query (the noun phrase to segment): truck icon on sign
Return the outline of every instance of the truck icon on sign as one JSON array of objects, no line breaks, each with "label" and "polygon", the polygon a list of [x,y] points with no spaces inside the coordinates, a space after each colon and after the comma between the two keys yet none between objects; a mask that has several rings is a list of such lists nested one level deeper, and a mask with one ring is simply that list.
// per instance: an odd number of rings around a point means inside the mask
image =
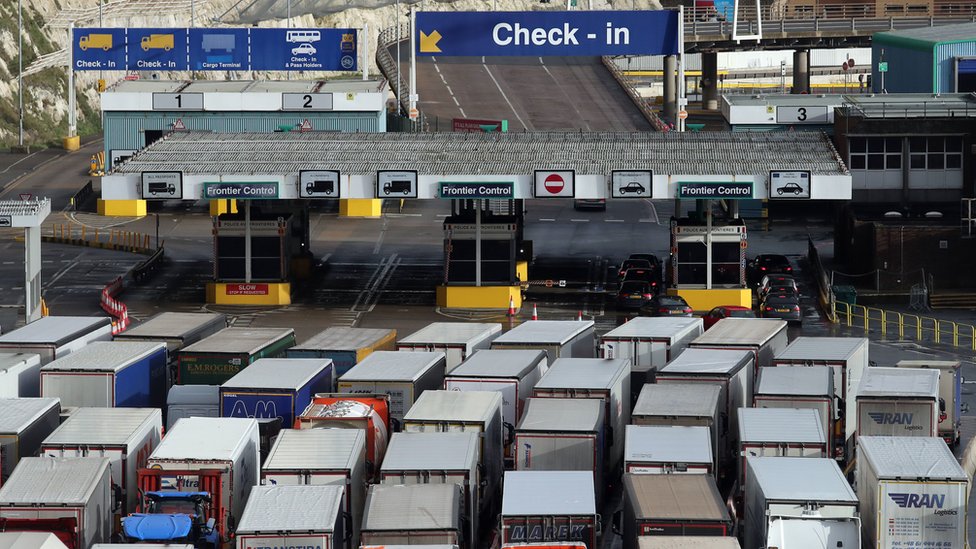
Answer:
[{"label": "truck icon on sign", "polygon": [[334,182],[331,180],[314,180],[307,182],[305,192],[309,195],[315,195],[319,194],[330,195],[334,195]]},{"label": "truck icon on sign", "polygon": [[172,34],[152,34],[141,38],[141,49],[144,51],[148,51],[151,49],[162,49],[165,51],[169,51],[173,49],[175,44],[174,35]]},{"label": "truck icon on sign", "polygon": [[174,184],[170,183],[160,182],[150,182],[147,184],[149,193],[153,196],[160,194],[166,194],[171,195],[175,194],[176,189]]},{"label": "truck icon on sign", "polygon": [[79,47],[82,51],[86,51],[90,48],[100,48],[104,51],[107,51],[111,49],[113,44],[113,39],[111,34],[87,34],[89,35],[82,36],[79,41]]},{"label": "truck icon on sign", "polygon": [[409,194],[411,189],[411,180],[391,180],[384,183],[383,190],[384,194],[389,195],[392,193],[401,193],[405,195]]},{"label": "truck icon on sign", "polygon": [[202,48],[205,53],[210,53],[214,50],[221,50],[228,53],[232,52],[235,48],[235,36],[232,34],[204,34],[202,37],[201,44]]}]

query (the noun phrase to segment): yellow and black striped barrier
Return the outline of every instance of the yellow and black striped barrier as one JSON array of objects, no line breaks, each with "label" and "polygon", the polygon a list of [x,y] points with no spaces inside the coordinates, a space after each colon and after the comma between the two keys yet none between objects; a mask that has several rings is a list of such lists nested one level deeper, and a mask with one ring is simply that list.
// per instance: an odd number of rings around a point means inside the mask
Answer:
[{"label": "yellow and black striped barrier", "polygon": [[42,234],[42,241],[111,250],[123,251],[145,255],[153,255],[157,249],[150,247],[151,235],[130,231],[126,231],[118,229],[102,229],[66,224],[51,225],[51,234]]}]

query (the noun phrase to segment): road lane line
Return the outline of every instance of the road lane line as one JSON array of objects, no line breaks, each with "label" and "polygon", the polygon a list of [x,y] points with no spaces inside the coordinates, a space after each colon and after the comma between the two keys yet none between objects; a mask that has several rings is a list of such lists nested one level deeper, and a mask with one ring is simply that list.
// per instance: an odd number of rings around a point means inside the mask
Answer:
[{"label": "road lane line", "polygon": [[587,219],[570,219],[571,222],[588,222],[591,220]]},{"label": "road lane line", "polygon": [[604,219],[605,222],[612,223],[621,223],[625,222],[625,220],[619,219]]},{"label": "road lane line", "polygon": [[518,113],[513,105],[505,93],[497,80],[489,68],[484,62],[484,57],[482,57],[483,67],[492,79],[503,98],[509,106],[517,119],[518,119],[524,128],[531,130],[532,128],[527,124],[525,122]]},{"label": "road lane line", "polygon": [[553,218],[541,218],[537,221],[544,222],[553,222],[556,220]]}]

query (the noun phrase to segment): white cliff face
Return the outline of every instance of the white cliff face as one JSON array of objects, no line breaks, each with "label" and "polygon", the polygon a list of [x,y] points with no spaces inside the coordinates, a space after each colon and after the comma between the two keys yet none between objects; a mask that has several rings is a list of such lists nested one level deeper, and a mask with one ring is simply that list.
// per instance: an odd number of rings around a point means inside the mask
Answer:
[{"label": "white cliff face", "polygon": [[[369,41],[371,75],[379,75],[374,59],[378,32],[397,23],[397,5],[390,0],[292,0],[292,18],[290,26],[285,19],[287,2],[283,0],[102,0],[103,4],[103,25],[115,27],[185,27],[190,25],[191,3],[196,26],[223,26],[254,25],[264,27],[368,27],[368,37],[360,36],[360,42]],[[57,23],[70,11],[79,27],[98,26],[98,0],[23,0],[25,69],[39,56],[67,48],[69,40],[65,25]],[[56,142],[67,133],[67,74],[64,65],[45,69],[25,78],[26,142],[37,145]],[[0,146],[5,147],[17,141],[18,113],[17,60],[18,50],[17,0],[0,0]],[[548,4],[527,0],[404,1],[400,5],[400,24],[406,24],[410,5],[429,11],[481,11],[566,10],[566,1],[554,0]],[[99,71],[75,72],[78,107],[79,133],[83,135],[100,132],[99,99],[97,89]],[[658,0],[578,0],[578,9],[661,9]],[[196,73],[193,77],[207,79],[246,78],[272,79],[285,78],[281,73],[213,73]],[[138,72],[139,78],[188,79],[191,74],[184,72]],[[121,71],[106,71],[100,74],[109,86],[126,75]],[[343,78],[345,73],[304,73],[300,78]],[[309,10],[327,15],[317,17],[305,12]]]}]

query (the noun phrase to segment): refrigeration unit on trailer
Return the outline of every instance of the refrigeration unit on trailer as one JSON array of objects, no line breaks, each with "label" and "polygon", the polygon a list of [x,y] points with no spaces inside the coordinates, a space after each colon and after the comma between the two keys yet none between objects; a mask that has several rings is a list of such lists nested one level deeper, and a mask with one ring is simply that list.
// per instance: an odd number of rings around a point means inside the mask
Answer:
[{"label": "refrigeration unit on trailer", "polygon": [[939,397],[939,370],[878,367],[866,368],[858,388],[857,399],[857,436],[880,435],[938,437],[938,425],[942,406]]},{"label": "refrigeration unit on trailer", "polygon": [[39,354],[42,366],[58,358],[62,358],[94,341],[110,341],[112,337],[112,326],[110,317],[47,316],[0,336],[0,352],[33,353]]},{"label": "refrigeration unit on trailer", "polygon": [[162,415],[158,408],[105,408],[85,407],[78,409],[44,440],[39,450],[42,456],[64,458],[87,457],[103,457],[109,459],[112,482],[121,492],[119,513],[123,515],[135,511],[139,501],[138,470],[145,467],[150,454],[159,444],[162,433]]},{"label": "refrigeration unit on trailer", "polygon": [[446,373],[450,373],[455,367],[481,349],[488,349],[492,341],[502,333],[502,325],[498,323],[436,322],[435,322],[399,340],[396,344],[396,349],[402,351],[443,351],[446,356]]},{"label": "refrigeration unit on trailer", "polygon": [[48,398],[16,398],[14,399],[0,399],[0,485],[6,482],[21,459],[37,455],[43,442],[60,424],[61,407],[58,399]]},{"label": "refrigeration unit on trailer", "polygon": [[719,470],[718,478],[724,478],[734,474],[735,466],[733,451],[738,442],[737,409],[750,406],[752,398],[752,387],[748,382],[748,375],[754,366],[755,356],[750,350],[703,349],[690,347],[658,373],[657,383],[661,385],[682,384],[704,384],[717,386],[721,390],[718,403],[720,425],[719,444],[716,454]]},{"label": "refrigeration unit on trailer", "polygon": [[696,536],[642,536],[638,538],[637,549],[741,549],[738,539],[734,537],[722,537],[714,536],[710,537]]},{"label": "refrigeration unit on trailer", "polygon": [[171,429],[179,419],[186,417],[220,417],[220,406],[219,385],[173,385],[167,393],[167,404],[166,427],[167,431]]},{"label": "refrigeration unit on trailer", "polygon": [[[535,385],[547,369],[548,363],[546,352],[539,350],[504,350],[484,349],[475,353],[455,368],[445,378],[443,388],[449,391],[495,391],[502,395],[502,420],[504,424],[514,426],[518,424],[521,419],[526,399],[530,397]],[[507,463],[514,461],[513,446],[509,443],[505,448],[505,458]]]},{"label": "refrigeration unit on trailer", "polygon": [[586,471],[506,471],[504,482],[504,490],[500,522],[501,542],[504,546],[561,542],[572,542],[583,543],[587,549],[597,549],[602,535],[601,515],[597,509],[592,474]]},{"label": "refrigeration unit on trailer", "polygon": [[515,441],[517,470],[540,471],[580,470],[592,472],[598,500],[602,498],[604,487],[604,470],[605,450],[604,437],[605,423],[604,419],[605,407],[602,401],[594,399],[544,398],[530,398],[527,402],[526,411],[516,430]]},{"label": "refrigeration unit on trailer", "polygon": [[768,547],[826,548],[833,549],[860,549],[860,523],[857,498],[835,460],[826,458],[772,457],[751,457],[747,459],[746,487],[744,499],[745,516],[741,526],[744,530],[744,547],[751,548]]},{"label": "refrigeration unit on trailer", "polygon": [[943,440],[935,437],[861,436],[858,440],[858,457],[855,476],[865,539],[875,549],[892,549],[917,546],[962,549],[967,548],[969,478]]},{"label": "refrigeration unit on trailer", "polygon": [[180,350],[177,356],[178,365],[176,384],[220,385],[228,380],[255,361],[262,358],[276,358],[284,356],[285,351],[295,344],[294,329],[230,327],[222,330]]},{"label": "refrigeration unit on trailer", "polygon": [[624,472],[638,474],[715,474],[716,470],[714,450],[711,445],[711,433],[707,427],[699,426],[660,426],[626,425],[625,434]]},{"label": "refrigeration unit on trailer", "polygon": [[661,426],[699,426],[708,428],[712,449],[715,454],[713,475],[717,469],[721,441],[720,434],[724,431],[718,403],[723,389],[717,385],[698,383],[668,383],[666,384],[646,384],[641,391],[631,417],[631,424],[636,425]]},{"label": "refrigeration unit on trailer", "polygon": [[828,457],[838,457],[835,440],[843,437],[836,418],[836,403],[838,399],[833,389],[833,372],[829,367],[823,366],[804,367],[800,366],[761,367],[753,399],[755,408],[786,408],[813,409],[817,411],[828,443]]},{"label": "refrigeration unit on trailer", "polygon": [[340,377],[338,381],[338,392],[343,393],[384,393],[390,395],[389,412],[391,418],[400,421],[424,391],[434,390],[442,387],[445,374],[445,354],[441,352],[421,352],[377,351],[372,353],[361,362]]},{"label": "refrigeration unit on trailer", "polygon": [[423,393],[406,414],[402,429],[407,432],[427,432],[460,431],[477,433],[479,437],[479,459],[482,469],[483,488],[480,497],[482,511],[493,507],[501,490],[501,482],[504,465],[503,455],[507,437],[514,437],[514,432],[507,433],[501,418],[501,394],[494,392],[465,392],[436,390]]},{"label": "refrigeration unit on trailer", "polygon": [[40,372],[41,364],[40,355],[34,353],[0,352],[0,398],[31,398],[40,396]]},{"label": "refrigeration unit on trailer", "polygon": [[227,327],[227,317],[221,313],[198,313],[162,312],[139,324],[115,335],[114,339],[126,341],[165,342],[170,359],[175,359],[178,351],[218,332]]},{"label": "refrigeration unit on trailer", "polygon": [[747,458],[760,456],[826,458],[832,457],[828,450],[827,436],[823,431],[818,411],[810,409],[770,408],[739,408],[738,413],[739,437],[739,482],[740,490],[744,490]]},{"label": "refrigeration unit on trailer", "polygon": [[468,527],[464,537],[469,540],[479,540],[479,529],[493,518],[489,513],[482,513],[480,498],[479,435],[472,432],[430,432],[426,433],[394,433],[380,472],[380,484],[455,484],[462,486]]},{"label": "refrigeration unit on trailer", "polygon": [[[153,530],[137,523],[170,522],[173,516],[165,512],[167,506],[162,504],[168,501],[174,506],[178,505],[177,500],[194,501],[203,493],[207,504],[203,513],[196,518],[204,522],[213,518],[213,534],[219,544],[228,546],[232,527],[239,519],[252,487],[258,484],[260,471],[258,422],[254,419],[234,418],[192,418],[182,418],[166,436],[148,458],[147,469],[139,470],[139,486],[143,496],[143,515],[129,527],[130,516],[123,522],[127,535]],[[156,539],[143,541],[169,541]]]},{"label": "refrigeration unit on trailer", "polygon": [[286,358],[327,358],[332,360],[338,378],[375,351],[391,351],[395,350],[396,330],[390,329],[359,328],[339,326],[332,326],[314,335],[309,339],[286,350]]},{"label": "refrigeration unit on trailer", "polygon": [[712,327],[690,343],[688,347],[699,348],[740,349],[750,350],[755,356],[754,370],[749,375],[749,382],[753,383],[759,367],[772,365],[774,357],[788,346],[787,321],[773,319],[739,318],[724,318],[715,323]]},{"label": "refrigeration unit on trailer", "polygon": [[335,386],[334,371],[331,359],[259,359],[220,386],[220,399],[221,417],[240,417],[260,419],[280,418],[284,428],[292,427],[296,417],[304,411],[311,402],[315,394],[332,392]]},{"label": "refrigeration unit on trailer", "polygon": [[344,500],[343,511],[352,517],[351,533],[354,539],[358,539],[367,482],[366,461],[366,435],[364,430],[354,429],[282,429],[261,468],[261,485],[334,485],[344,487]]},{"label": "refrigeration unit on trailer", "polygon": [[165,344],[160,342],[97,341],[93,342],[63,358],[57,359],[41,367],[41,396],[61,399],[61,407],[149,407],[162,408],[165,404],[167,380],[167,356]]},{"label": "refrigeration unit on trailer", "polygon": [[494,339],[491,343],[491,349],[536,349],[546,351],[550,363],[560,358],[591,358],[595,356],[594,322],[591,320],[579,321],[537,320],[523,323]]},{"label": "refrigeration unit on trailer", "polygon": [[377,484],[369,487],[366,499],[361,537],[361,545],[456,545],[463,549],[476,549],[478,541],[465,539],[465,522],[470,519],[464,515],[463,489],[455,484],[422,484],[400,485]]},{"label": "refrigeration unit on trailer", "polygon": [[624,549],[637,549],[641,537],[682,536],[702,536],[713,537],[732,536],[734,524],[724,500],[720,494],[714,477],[710,475],[649,475],[623,474],[624,508],[614,514],[614,530],[622,536]]},{"label": "refrigeration unit on trailer", "polygon": [[940,399],[945,405],[940,415],[939,428],[939,435],[951,446],[957,445],[960,439],[961,411],[962,396],[961,389],[962,384],[961,361],[907,360],[901,360],[896,363],[894,367],[905,368],[930,368],[940,371],[939,391]]},{"label": "refrigeration unit on trailer", "polygon": [[349,529],[348,515],[343,510],[344,490],[343,486],[324,486],[302,485],[298,486],[257,486],[252,491],[235,532],[236,549],[300,548],[305,549],[358,549],[359,544]]},{"label": "refrigeration unit on trailer", "polygon": [[632,394],[631,405],[635,403],[641,389],[645,384],[654,382],[654,373],[662,368],[685,349],[691,341],[703,333],[702,319],[698,317],[635,317],[603,335],[600,339],[600,349],[602,358],[631,359],[631,390]]},{"label": "refrigeration unit on trailer", "polygon": [[316,395],[312,402],[295,422],[295,429],[304,430],[321,428],[330,429],[357,429],[363,431],[366,437],[366,460],[365,465],[366,475],[371,478],[377,475],[388,445],[389,436],[393,431],[389,408],[390,396],[386,394],[370,393],[345,394],[341,393],[326,394],[321,393]]},{"label": "refrigeration unit on trailer", "polygon": [[624,427],[630,422],[630,361],[626,359],[563,358],[554,361],[533,390],[533,397],[542,398],[590,398],[603,400],[605,408],[604,418],[606,425],[604,432],[607,451],[604,462],[606,472],[613,472],[622,464],[624,445],[623,435]]},{"label": "refrigeration unit on trailer", "polygon": [[[52,533],[46,532],[0,532],[0,549],[67,549],[67,547],[57,536]],[[112,549],[106,544],[94,544],[91,549]],[[180,548],[183,549],[193,549],[191,548]]]},{"label": "refrigeration unit on trailer", "polygon": [[862,375],[869,365],[869,340],[865,338],[835,337],[809,337],[801,336],[792,341],[789,346],[774,357],[773,366],[827,366],[832,369],[834,391],[838,400],[835,404],[835,415],[838,425],[835,425],[833,446],[835,455],[839,461],[846,462],[854,457],[855,435],[857,424],[856,396]]},{"label": "refrigeration unit on trailer", "polygon": [[108,543],[113,534],[113,501],[108,458],[91,457],[66,459],[43,457],[29,457],[21,460],[14,472],[0,490],[0,530],[7,532],[42,531],[53,533],[70,549],[89,549],[94,543]]}]

